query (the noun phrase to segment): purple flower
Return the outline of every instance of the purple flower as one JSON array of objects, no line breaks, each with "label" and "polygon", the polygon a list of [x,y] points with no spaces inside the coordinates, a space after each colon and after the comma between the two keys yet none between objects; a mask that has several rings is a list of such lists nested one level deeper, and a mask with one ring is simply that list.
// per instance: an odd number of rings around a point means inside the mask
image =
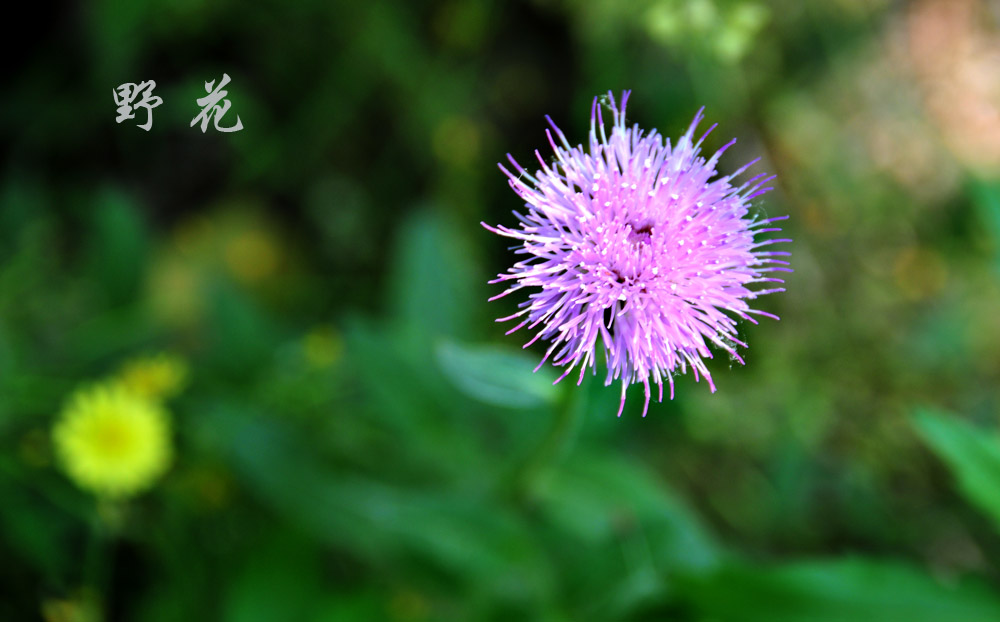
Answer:
[{"label": "purple flower", "polygon": [[535,151],[541,169],[532,175],[507,154],[516,174],[499,165],[515,192],[526,202],[527,214],[516,213],[520,227],[482,225],[494,233],[517,240],[516,254],[527,256],[491,283],[512,282],[509,288],[491,301],[523,288],[536,288],[515,314],[496,321],[521,320],[507,335],[523,327],[537,331],[524,348],[541,339],[551,343],[536,370],[551,357],[553,365],[567,367],[557,383],[580,365],[579,385],[588,367],[595,372],[599,337],[607,366],[606,386],[616,379],[622,380],[621,416],[628,385],[640,381],[645,387],[644,417],[650,401],[650,379],[658,386],[660,403],[666,378],[673,399],[673,375],[690,369],[716,389],[703,359],[712,357],[709,343],[743,363],[735,347],[747,345],[737,338],[737,319],[755,322],[754,315],[778,317],[749,307],[749,300],[784,288],[750,290],[753,284],[784,281],[767,275],[776,271],[790,271],[788,262],[776,258],[790,253],[760,249],[787,239],[755,240],[757,234],[781,229],[763,226],[788,217],[760,219],[748,213],[750,200],[766,192],[773,176],[758,175],[735,187],[731,182],[757,160],[726,176],[716,177],[716,163],[733,140],[707,159],[699,155],[702,142],[715,125],[694,143],[694,131],[703,117],[700,110],[686,133],[673,146],[654,130],[644,134],[637,125],[628,128],[625,121],[626,91],[618,108],[610,91],[608,95],[614,125],[606,132],[597,97],[593,103],[588,147],[571,147],[564,134],[546,117],[553,130],[545,132],[556,157],[549,164]]}]

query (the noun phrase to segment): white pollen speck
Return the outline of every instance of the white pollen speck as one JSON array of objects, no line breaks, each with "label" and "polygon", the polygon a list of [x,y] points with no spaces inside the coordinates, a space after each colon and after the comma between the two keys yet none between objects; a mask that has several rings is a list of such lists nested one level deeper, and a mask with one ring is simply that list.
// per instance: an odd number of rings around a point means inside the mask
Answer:
[{"label": "white pollen speck", "polygon": [[700,208],[701,207],[703,207],[703,202],[699,201],[697,203],[696,201],[696,206]]},{"label": "white pollen speck", "polygon": [[632,190],[636,190],[636,184],[631,184],[630,189]]},{"label": "white pollen speck", "polygon": [[682,238],[678,243],[679,246],[683,246],[685,242]]},{"label": "white pollen speck", "polygon": [[595,193],[599,190],[599,185],[596,183],[595,182],[592,186],[592,192],[596,192]]},{"label": "white pollen speck", "polygon": [[651,270],[654,275],[657,274],[658,274],[659,270],[658,267],[653,266]]},{"label": "white pollen speck", "polygon": [[693,220],[692,216],[689,215],[685,217],[685,221],[690,222]]},{"label": "white pollen speck", "polygon": [[677,284],[675,283],[671,283],[670,288],[672,291],[676,291],[677,289]]},{"label": "white pollen speck", "polygon": [[690,255],[691,255],[693,251],[689,248],[687,251],[687,254]]},{"label": "white pollen speck", "polygon": [[623,292],[622,291],[619,295],[618,300],[622,301],[626,301],[627,298],[625,293]]},{"label": "white pollen speck", "polygon": [[677,193],[673,193],[672,195],[671,193],[671,198],[676,201],[677,200],[679,199],[679,195]]},{"label": "white pollen speck", "polygon": [[647,158],[644,163],[644,167],[647,168],[647,169],[651,167],[652,162],[650,158]]},{"label": "white pollen speck", "polygon": [[648,192],[648,196],[652,198],[653,196],[654,198],[656,194],[655,191],[652,190]]},{"label": "white pollen speck", "polygon": [[611,203],[612,202],[608,201],[604,203],[604,207],[611,207]]}]

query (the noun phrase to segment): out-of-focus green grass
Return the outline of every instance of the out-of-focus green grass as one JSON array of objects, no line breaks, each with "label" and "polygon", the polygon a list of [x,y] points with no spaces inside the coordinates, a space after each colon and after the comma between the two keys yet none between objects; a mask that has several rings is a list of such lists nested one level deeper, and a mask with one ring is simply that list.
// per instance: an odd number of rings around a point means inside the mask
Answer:
[{"label": "out-of-focus green grass", "polygon": [[[748,0],[472,2],[122,3],[105,0],[26,18],[35,42],[17,49],[0,105],[4,151],[0,181],[0,556],[0,619],[23,620],[636,620],[995,620],[1000,618],[998,381],[1000,369],[1000,159],[998,17],[985,0],[892,2]],[[719,355],[711,365],[719,391],[678,376],[677,397],[640,418],[635,394],[617,420],[618,389],[594,379],[551,387],[552,369],[530,372],[544,351],[492,322],[514,309],[516,295],[488,305],[488,279],[514,261],[509,249],[477,223],[510,223],[519,204],[495,165],[508,151],[523,162],[544,145],[544,114],[550,114],[574,143],[584,140],[592,96],[631,88],[629,120],[676,137],[701,105],[716,129],[706,148],[740,138],[721,164],[728,171],[757,156],[779,179],[758,208],[770,216],[788,214],[793,267],[786,292],[759,301],[782,321],[740,326],[749,347],[744,368]],[[189,369],[185,391],[170,402],[174,465],[149,491],[125,501],[98,500],[75,486],[59,467],[50,431],[73,390],[110,375],[135,356],[161,351],[180,356]],[[115,122],[114,86],[152,79],[162,100],[150,132]],[[239,114],[246,129],[233,135],[190,128],[204,84],[226,72],[231,78],[226,126]]]}]

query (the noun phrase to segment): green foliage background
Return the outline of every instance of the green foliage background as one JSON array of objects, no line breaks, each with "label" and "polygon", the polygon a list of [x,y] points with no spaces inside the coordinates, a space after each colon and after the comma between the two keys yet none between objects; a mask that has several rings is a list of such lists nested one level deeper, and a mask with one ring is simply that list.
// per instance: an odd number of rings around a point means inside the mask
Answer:
[{"label": "green foliage background", "polygon": [[[0,102],[3,144],[0,204],[0,620],[303,621],[375,620],[988,621],[1000,619],[1000,318],[1000,145],[997,49],[998,15],[985,1],[640,0],[191,2],[97,0],[38,11],[15,26],[34,35],[28,44],[5,42],[11,65]],[[759,205],[768,215],[788,214],[793,266],[786,293],[759,301],[783,320],[740,329],[750,344],[745,368],[718,356],[712,364],[719,392],[680,376],[676,396],[641,418],[637,391],[616,420],[618,390],[593,379],[551,387],[552,369],[530,373],[541,353],[491,320],[509,313],[516,300],[487,304],[489,278],[513,261],[505,243],[479,227],[479,221],[510,223],[519,203],[495,165],[508,151],[524,163],[544,145],[544,115],[549,113],[573,141],[584,141],[591,98],[631,88],[630,120],[676,137],[702,104],[716,129],[707,148],[740,137],[721,165],[730,171],[757,155],[779,181]],[[110,510],[73,486],[55,463],[48,432],[68,393],[139,353],[179,353],[191,366],[191,385],[171,406],[177,460],[152,491]],[[205,82],[230,74],[228,125],[239,114],[246,129],[231,135],[189,127]],[[145,80],[157,82],[153,131],[115,122],[114,86]]]}]

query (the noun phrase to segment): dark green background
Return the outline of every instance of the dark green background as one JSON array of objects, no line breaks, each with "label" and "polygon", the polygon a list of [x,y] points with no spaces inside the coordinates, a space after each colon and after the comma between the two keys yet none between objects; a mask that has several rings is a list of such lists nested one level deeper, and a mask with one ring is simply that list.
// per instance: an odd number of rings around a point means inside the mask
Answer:
[{"label": "dark green background", "polygon": [[[1000,403],[1000,141],[996,3],[776,0],[241,2],[99,1],[35,8],[6,27],[0,207],[0,620],[113,620],[665,620],[717,621],[1000,620],[1000,445],[996,433]],[[529,372],[545,349],[519,350],[527,335],[507,336],[491,319],[510,313],[517,298],[486,304],[500,289],[485,282],[514,261],[507,242],[480,228],[479,221],[512,225],[520,203],[495,165],[508,151],[524,163],[545,146],[543,115],[550,114],[574,143],[585,139],[593,96],[632,88],[629,120],[677,137],[702,105],[715,130],[708,149],[739,137],[720,165],[727,172],[760,155],[778,185],[755,208],[768,216],[787,215],[793,266],[786,292],[757,302],[783,319],[739,328],[750,345],[743,368],[720,355],[710,364],[719,390],[677,377],[677,396],[640,419],[641,391],[633,391],[622,419],[615,419],[619,389],[594,380],[551,388],[552,368]],[[135,355],[162,350],[180,353],[191,365],[191,385],[171,406],[177,460],[155,489],[127,503],[115,522],[56,468],[48,434],[67,394]],[[238,113],[246,129],[233,135],[189,127],[205,82],[230,74],[228,126]],[[153,131],[116,123],[112,88],[145,79],[157,82]]]}]

